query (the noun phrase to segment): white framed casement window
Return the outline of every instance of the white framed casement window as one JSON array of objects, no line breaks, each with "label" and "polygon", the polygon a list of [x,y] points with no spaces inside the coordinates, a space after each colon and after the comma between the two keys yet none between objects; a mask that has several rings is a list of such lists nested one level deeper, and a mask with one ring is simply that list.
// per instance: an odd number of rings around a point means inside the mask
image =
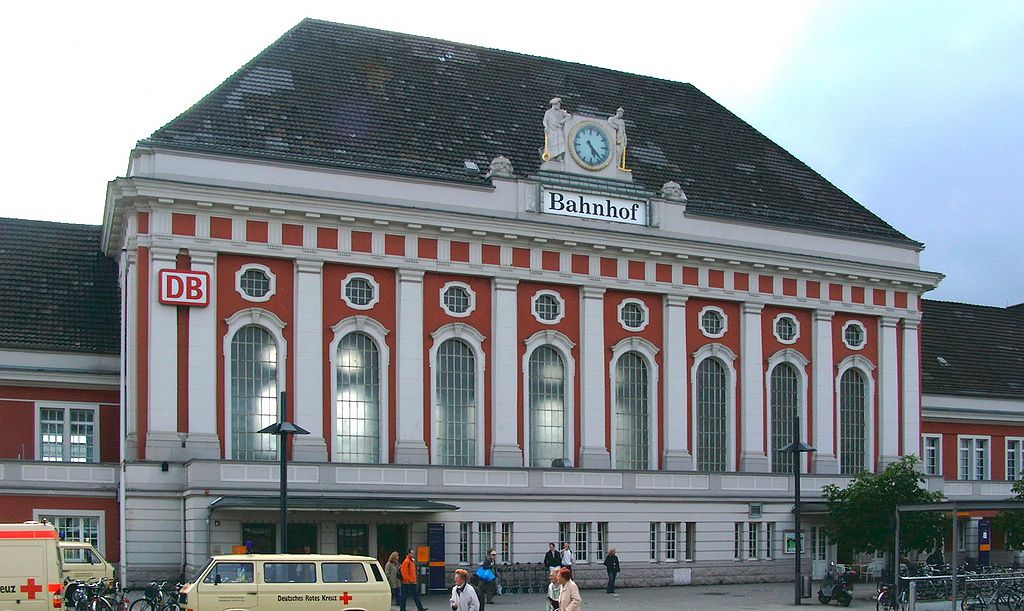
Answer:
[{"label": "white framed casement window", "polygon": [[640,331],[646,328],[649,323],[649,312],[647,306],[642,300],[634,298],[627,298],[620,303],[617,310],[617,316],[619,324],[625,329],[629,331]]},{"label": "white framed casement window", "polygon": [[596,541],[595,560],[599,562],[604,560],[609,549],[609,539],[608,522],[598,522],[596,528]]},{"label": "white framed casement window", "polygon": [[924,474],[928,476],[941,476],[943,472],[942,469],[942,436],[938,434],[924,434],[922,437],[922,453]]},{"label": "white framed casement window", "polygon": [[540,290],[535,293],[531,299],[531,310],[532,314],[537,321],[543,324],[552,325],[561,321],[565,315],[565,303],[563,297],[557,291],[549,290]]},{"label": "white framed casement window", "polygon": [[1007,481],[1014,481],[1021,478],[1024,473],[1024,438],[1018,437],[1006,437],[1006,468],[1005,475]]},{"label": "white framed casement window", "polygon": [[473,522],[459,522],[459,556],[458,560],[460,564],[468,564],[472,563],[471,555],[472,545],[472,532]]},{"label": "white framed casement window", "polygon": [[341,298],[350,308],[358,310],[370,310],[379,302],[379,285],[375,278],[368,274],[355,272],[347,275],[342,282]]},{"label": "white framed casement window", "polygon": [[612,348],[612,357],[609,368],[610,384],[613,394],[613,407],[611,435],[611,465],[617,469],[645,470],[654,468],[658,465],[654,441],[660,438],[657,427],[658,369],[656,361],[657,347],[647,340],[637,337],[629,337],[618,342]]},{"label": "white framed casement window", "polygon": [[235,289],[244,300],[252,302],[267,302],[276,294],[276,276],[268,266],[252,263],[241,266],[235,275]]},{"label": "white framed casement window", "polygon": [[836,388],[836,403],[838,407],[839,421],[838,425],[839,441],[840,473],[844,475],[855,475],[863,471],[874,471],[874,420],[873,416],[874,382],[871,373],[875,366],[863,356],[853,355],[840,362],[837,367]]},{"label": "white framed casement window", "polygon": [[[805,407],[808,383],[806,369],[809,364],[809,360],[793,348],[787,348],[777,352],[768,359],[767,369],[770,373],[766,378],[770,417],[769,444],[772,473],[790,475],[793,471],[793,454],[782,450],[793,441],[793,432],[794,417],[800,413],[802,423],[806,428],[810,424]],[[800,438],[805,438],[809,430],[803,430]],[[806,466],[806,455],[801,457],[802,465]]]},{"label": "white framed casement window", "polygon": [[734,525],[734,560],[738,561],[743,559],[744,527],[744,522],[736,522]]},{"label": "white framed casement window", "polygon": [[99,452],[99,406],[94,404],[62,403],[41,402],[36,404],[36,459],[45,462],[70,462],[89,463],[100,462]]},{"label": "white framed casement window", "polygon": [[775,548],[776,526],[776,522],[767,522],[765,525],[765,558],[769,560],[774,559],[775,555]]},{"label": "white framed casement window", "polygon": [[677,562],[679,558],[680,523],[676,522],[667,522],[665,525],[665,560],[668,562]]},{"label": "white framed casement window", "polygon": [[698,319],[698,325],[703,335],[710,338],[720,338],[724,336],[728,329],[728,317],[723,309],[715,306],[706,306],[699,312]]},{"label": "white framed casement window", "polygon": [[684,539],[682,547],[683,547],[684,559],[687,561],[693,561],[695,557],[697,526],[697,522],[686,522],[684,528]]},{"label": "white framed casement window", "polygon": [[479,553],[477,557],[483,559],[488,557],[488,553],[491,549],[495,549],[495,523],[491,522],[479,522],[478,528]]},{"label": "white framed casement window", "polygon": [[334,440],[332,461],[352,463],[387,463],[387,444],[389,392],[389,350],[386,339],[389,332],[377,321],[362,315],[347,318],[332,327],[334,337],[330,345],[330,362],[333,373],[331,386],[334,403],[331,431]]},{"label": "white framed casement window", "polygon": [[501,540],[499,548],[499,554],[501,562],[508,563],[512,562],[513,556],[512,547],[514,522],[501,522]]},{"label": "white framed casement window", "polygon": [[775,317],[772,328],[774,337],[782,344],[791,345],[796,343],[800,336],[800,325],[798,320],[794,315],[786,313],[781,313]]},{"label": "white framed casement window", "polygon": [[660,529],[660,522],[649,522],[649,560],[651,563],[660,561],[659,539]]},{"label": "white framed casement window", "polygon": [[572,543],[572,537],[571,522],[558,522],[558,541],[556,547],[560,555],[565,543]]},{"label": "white framed casement window", "polygon": [[590,550],[590,522],[577,522],[575,533],[575,560],[580,563],[590,563],[590,558],[589,552]]},{"label": "white framed casement window", "polygon": [[703,346],[693,354],[694,364],[691,370],[691,400],[694,407],[694,426],[691,432],[691,446],[694,450],[694,461],[698,472],[722,472],[735,470],[734,444],[736,435],[735,410],[736,382],[737,378],[734,363],[737,357],[728,347],[716,343]]},{"label": "white framed casement window", "polygon": [[860,321],[850,320],[843,325],[841,334],[844,345],[851,350],[860,350],[865,346],[867,335],[865,326]]},{"label": "white framed casement window", "polygon": [[469,316],[475,310],[477,301],[476,294],[468,284],[462,282],[450,281],[443,285],[440,291],[440,302],[442,310],[451,317],[462,318]]},{"label": "white framed casement window", "polygon": [[433,388],[431,396],[434,443],[432,445],[432,464],[455,466],[474,466],[484,464],[483,430],[484,420],[483,414],[484,394],[485,356],[482,345],[485,338],[477,329],[462,323],[453,323],[440,328],[432,334],[433,343],[428,354]]},{"label": "white framed casement window", "polygon": [[524,411],[526,426],[524,432],[524,447],[527,451],[526,464],[535,467],[550,468],[554,459],[569,459],[573,456],[574,418],[575,361],[572,355],[575,344],[565,335],[553,330],[545,330],[535,333],[525,341],[526,346],[522,362]]},{"label": "white framed casement window", "polygon": [[757,559],[761,547],[760,543],[761,523],[757,522],[751,522],[747,524],[747,555],[748,559]]},{"label": "white framed casement window", "polygon": [[91,543],[100,553],[105,555],[105,512],[101,510],[33,509],[33,521],[45,521],[57,527],[61,541],[85,542]]},{"label": "white framed casement window", "polygon": [[990,436],[980,436],[958,435],[958,480],[991,480],[990,448],[991,444]]}]

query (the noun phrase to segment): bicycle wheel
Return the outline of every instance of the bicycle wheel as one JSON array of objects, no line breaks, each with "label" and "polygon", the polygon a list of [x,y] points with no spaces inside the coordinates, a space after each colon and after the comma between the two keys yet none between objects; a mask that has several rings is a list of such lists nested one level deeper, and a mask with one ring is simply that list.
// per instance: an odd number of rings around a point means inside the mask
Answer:
[{"label": "bicycle wheel", "polygon": [[99,596],[92,599],[90,607],[90,611],[114,611],[112,606],[110,600],[102,596]]},{"label": "bicycle wheel", "polygon": [[1024,603],[1024,599],[1017,593],[1011,590],[1004,590],[997,595],[995,601],[995,607],[997,611],[1019,611]]},{"label": "bicycle wheel", "polygon": [[145,598],[141,598],[131,603],[129,607],[129,611],[157,611],[157,606],[150,600]]}]

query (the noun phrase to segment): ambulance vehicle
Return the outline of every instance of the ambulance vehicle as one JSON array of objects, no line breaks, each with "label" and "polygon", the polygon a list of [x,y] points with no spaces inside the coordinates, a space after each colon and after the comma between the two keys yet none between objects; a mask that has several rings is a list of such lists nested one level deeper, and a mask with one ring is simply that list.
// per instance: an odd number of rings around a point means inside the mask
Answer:
[{"label": "ambulance vehicle", "polygon": [[60,552],[58,548],[59,533],[53,525],[33,522],[20,524],[0,524],[0,611],[51,611],[62,608],[62,585],[63,579]]}]

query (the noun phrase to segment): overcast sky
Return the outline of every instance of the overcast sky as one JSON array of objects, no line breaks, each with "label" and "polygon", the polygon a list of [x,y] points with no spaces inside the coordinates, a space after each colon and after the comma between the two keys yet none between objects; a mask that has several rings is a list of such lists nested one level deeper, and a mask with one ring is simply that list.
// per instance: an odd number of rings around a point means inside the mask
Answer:
[{"label": "overcast sky", "polygon": [[271,3],[215,1],[60,3],[38,1],[6,3],[0,9],[0,58],[6,86],[0,101],[4,141],[0,149],[0,176],[5,184],[0,216],[100,224],[107,181],[124,173],[131,147],[190,106],[305,16],[356,24],[580,62],[694,84],[787,149],[902,232],[926,245],[921,266],[948,276],[930,298],[1003,306],[1024,301],[1024,1],[700,2],[532,2],[516,1],[417,3],[292,1]]}]

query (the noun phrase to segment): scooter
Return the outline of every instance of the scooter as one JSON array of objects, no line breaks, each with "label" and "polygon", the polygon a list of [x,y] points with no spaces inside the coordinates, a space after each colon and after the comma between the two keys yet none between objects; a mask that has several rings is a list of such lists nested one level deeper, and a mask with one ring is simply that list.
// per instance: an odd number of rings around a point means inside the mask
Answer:
[{"label": "scooter", "polygon": [[853,581],[856,577],[857,573],[851,570],[840,572],[837,567],[835,562],[831,562],[829,569],[819,586],[818,597],[819,602],[823,604],[829,604],[830,600],[834,600],[844,607],[848,607],[852,601]]}]

